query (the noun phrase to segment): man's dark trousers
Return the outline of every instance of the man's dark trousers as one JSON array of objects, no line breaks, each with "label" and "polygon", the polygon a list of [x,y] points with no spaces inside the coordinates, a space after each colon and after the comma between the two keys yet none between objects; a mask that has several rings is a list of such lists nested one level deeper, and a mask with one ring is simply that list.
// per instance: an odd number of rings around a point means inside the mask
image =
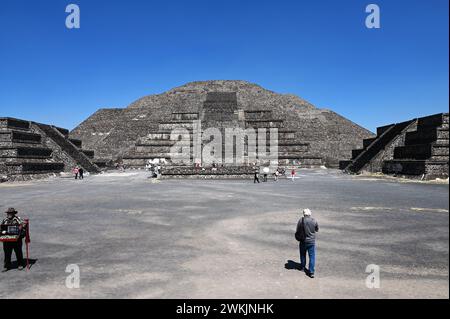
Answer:
[{"label": "man's dark trousers", "polygon": [[315,270],[315,245],[314,243],[310,244],[311,243],[300,242],[299,246],[300,250],[300,255],[301,267],[303,270],[306,266],[306,254],[308,251],[309,261],[309,269],[308,269],[311,274],[314,274]]},{"label": "man's dark trousers", "polygon": [[5,268],[9,268],[11,267],[11,263],[12,251],[14,250],[17,259],[18,265],[18,266],[22,266],[24,265],[23,261],[22,244],[22,239],[20,239],[16,242],[4,242],[3,244],[4,256],[5,254],[4,260],[4,264]]}]

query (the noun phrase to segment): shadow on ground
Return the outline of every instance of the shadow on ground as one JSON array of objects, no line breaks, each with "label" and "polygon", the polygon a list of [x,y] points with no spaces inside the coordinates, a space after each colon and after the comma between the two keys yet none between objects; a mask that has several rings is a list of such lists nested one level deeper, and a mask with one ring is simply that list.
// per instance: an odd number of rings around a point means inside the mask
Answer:
[{"label": "shadow on ground", "polygon": [[[17,261],[13,261],[11,264],[11,266],[8,271],[11,270],[19,269],[18,268],[18,263]],[[31,269],[33,265],[37,262],[37,259],[29,259],[29,269]],[[26,260],[23,262],[25,262],[24,269],[26,269]]]}]

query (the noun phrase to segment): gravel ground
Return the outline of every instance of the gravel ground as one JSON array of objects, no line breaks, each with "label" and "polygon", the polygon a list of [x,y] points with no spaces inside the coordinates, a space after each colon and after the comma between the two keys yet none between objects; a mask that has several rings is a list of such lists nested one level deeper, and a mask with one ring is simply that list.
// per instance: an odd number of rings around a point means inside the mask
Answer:
[{"label": "gravel ground", "polygon": [[[449,298],[449,186],[424,183],[407,183],[377,178],[348,176],[333,170],[303,170],[295,181],[285,180],[256,184],[249,180],[167,180],[152,182],[144,172],[111,173],[88,177],[83,181],[61,178],[15,184],[0,184],[0,210],[12,206],[31,221],[31,258],[36,260],[29,271],[13,270],[0,274],[0,298]],[[294,231],[302,208],[310,208],[320,225],[317,244],[316,279],[311,279],[297,269],[285,269],[299,260]],[[366,288],[366,268],[370,263],[380,266],[380,289]],[[66,266],[76,264],[80,271],[80,288],[69,289],[66,285]]]}]

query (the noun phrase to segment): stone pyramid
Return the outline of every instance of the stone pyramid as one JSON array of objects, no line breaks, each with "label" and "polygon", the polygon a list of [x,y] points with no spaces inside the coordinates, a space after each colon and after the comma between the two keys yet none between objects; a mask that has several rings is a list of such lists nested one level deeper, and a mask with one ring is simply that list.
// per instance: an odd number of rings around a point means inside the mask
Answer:
[{"label": "stone pyramid", "polygon": [[171,143],[167,136],[170,130],[181,126],[192,130],[192,121],[202,120],[204,127],[230,125],[248,128],[275,128],[279,130],[280,158],[283,164],[293,164],[297,162],[311,166],[324,165],[331,167],[338,167],[339,159],[351,157],[352,149],[362,148],[362,140],[373,137],[373,133],[330,110],[317,108],[308,102],[294,95],[279,94],[245,81],[218,80],[194,82],[172,89],[162,94],[146,96],[134,102],[125,108],[100,109],[74,129],[70,134],[71,138],[83,140],[85,146],[95,151],[96,159],[124,161],[130,166],[141,167],[150,159],[166,157]]}]

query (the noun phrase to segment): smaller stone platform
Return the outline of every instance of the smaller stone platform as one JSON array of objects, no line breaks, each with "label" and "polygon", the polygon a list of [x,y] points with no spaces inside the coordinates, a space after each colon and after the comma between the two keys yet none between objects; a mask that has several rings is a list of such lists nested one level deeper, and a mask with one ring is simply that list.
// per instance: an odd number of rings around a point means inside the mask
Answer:
[{"label": "smaller stone platform", "polygon": [[448,178],[449,152],[449,113],[441,113],[425,117],[411,120],[405,122],[387,125],[377,129],[377,137],[363,140],[363,149],[357,149],[352,152],[352,159],[346,160],[340,162],[340,168],[350,173],[368,172],[375,173],[381,172],[387,174],[404,177],[427,179],[444,178]]},{"label": "smaller stone platform", "polygon": [[0,177],[5,181],[18,181],[43,178],[60,173],[64,171],[69,172],[76,166],[84,168],[86,172],[95,173],[100,171],[99,167],[91,161],[94,155],[93,151],[82,149],[82,141],[73,139],[69,139],[69,131],[65,129],[54,126],[7,117],[0,119]]}]

